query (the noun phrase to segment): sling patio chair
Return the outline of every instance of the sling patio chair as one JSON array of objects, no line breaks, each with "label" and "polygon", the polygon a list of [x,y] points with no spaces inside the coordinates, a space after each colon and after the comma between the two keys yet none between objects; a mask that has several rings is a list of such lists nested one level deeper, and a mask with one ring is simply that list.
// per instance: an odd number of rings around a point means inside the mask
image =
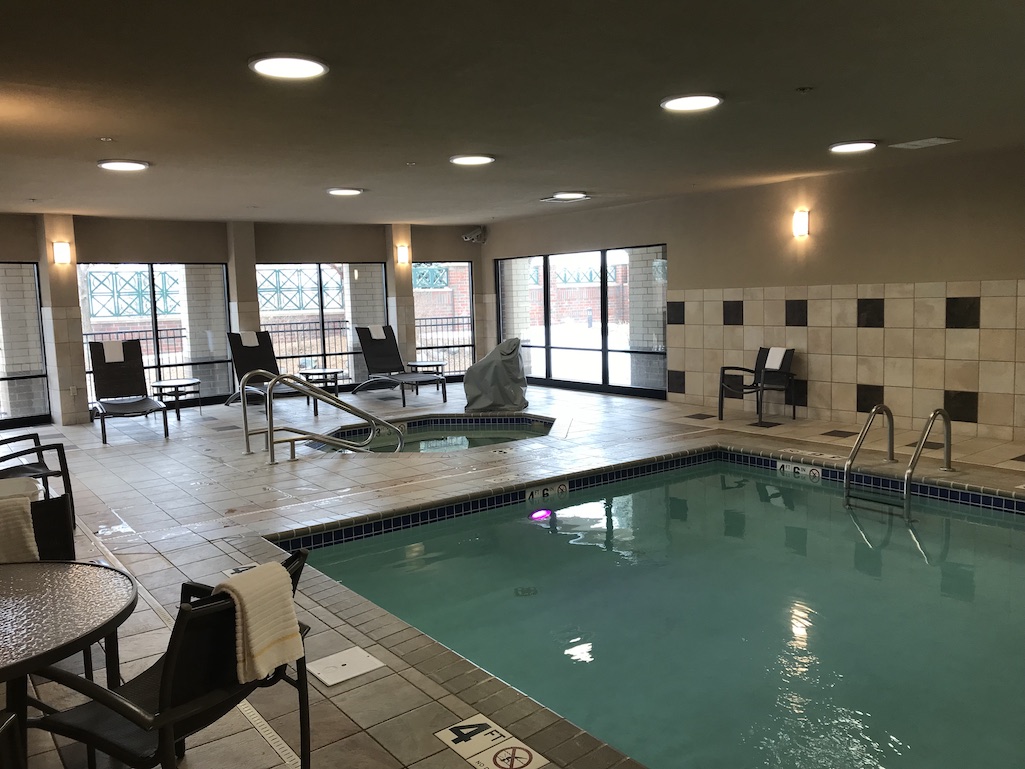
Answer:
[{"label": "sling patio chair", "polygon": [[438,373],[416,372],[408,372],[401,357],[393,329],[389,326],[357,326],[356,329],[369,378],[352,389],[354,393],[364,389],[375,389],[381,387],[400,387],[403,408],[406,404],[405,388],[409,387],[418,393],[420,384],[433,384],[440,385],[444,402],[448,402],[445,376]]},{"label": "sling patio chair", "polygon": [[0,456],[0,479],[21,478],[30,478],[42,480],[46,499],[52,496],[50,481],[55,478],[60,480],[63,493],[67,495],[72,512],[74,507],[64,444],[55,442],[43,444],[38,433],[28,433],[0,440],[0,446],[13,448],[17,443],[30,442],[29,447],[14,450]]},{"label": "sling patio chair", "polygon": [[[48,669],[46,676],[89,699],[62,712],[39,702],[43,715],[29,720],[29,725],[77,741],[135,769],[175,769],[178,760],[185,757],[185,739],[221,719],[255,690],[286,682],[298,691],[301,769],[310,769],[310,723],[308,681],[304,654],[294,661],[296,673],[291,676],[288,664],[281,664],[266,677],[243,683],[239,681],[235,600],[230,595],[196,583],[182,584],[181,602],[166,652],[149,668],[121,686],[110,690],[59,669]],[[307,556],[305,549],[292,554],[281,564],[289,574],[293,593]],[[310,627],[299,622],[298,633],[304,638]]]},{"label": "sling patio chair", "polygon": [[[720,374],[718,409],[718,419],[723,420],[724,397],[741,398],[750,393],[756,393],[756,410],[759,421],[762,421],[764,395],[765,391],[781,391],[785,393],[785,402],[789,401],[792,406],[792,418],[796,420],[796,401],[794,390],[795,375],[791,370],[795,350],[791,348],[771,347],[761,347],[758,352],[754,369],[739,367],[721,367]],[[744,382],[744,375],[752,376],[750,382]]]},{"label": "sling patio chair", "polygon": [[97,401],[91,406],[90,415],[100,419],[102,443],[107,444],[106,419],[114,417],[126,417],[147,416],[158,411],[162,414],[164,437],[168,438],[168,424],[166,406],[163,402],[149,396],[145,373],[140,339],[131,339],[122,341],[89,342],[95,389]]},{"label": "sling patio chair", "polygon": [[[265,371],[275,377],[281,373],[277,361],[272,340],[269,332],[264,331],[250,332],[227,332],[234,371],[239,384],[245,375],[254,371]],[[270,378],[262,375],[255,375],[247,381],[246,394],[266,398]],[[292,388],[280,383],[274,389],[275,395],[294,392]],[[241,390],[237,390],[225,401],[226,406],[242,398]]]}]

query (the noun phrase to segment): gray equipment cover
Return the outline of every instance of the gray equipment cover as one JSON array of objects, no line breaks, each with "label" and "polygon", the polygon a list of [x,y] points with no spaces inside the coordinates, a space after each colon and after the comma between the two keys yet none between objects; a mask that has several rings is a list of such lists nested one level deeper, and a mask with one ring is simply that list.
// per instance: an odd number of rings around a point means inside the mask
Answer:
[{"label": "gray equipment cover", "polygon": [[520,353],[520,338],[509,338],[502,342],[482,359],[468,368],[464,376],[464,387],[467,403],[464,411],[521,411],[529,405],[524,395],[527,385]]}]

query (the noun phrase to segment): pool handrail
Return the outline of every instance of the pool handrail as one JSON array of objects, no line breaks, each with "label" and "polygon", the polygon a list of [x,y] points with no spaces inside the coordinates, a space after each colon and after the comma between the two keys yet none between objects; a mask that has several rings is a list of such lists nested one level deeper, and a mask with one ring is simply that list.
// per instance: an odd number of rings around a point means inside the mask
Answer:
[{"label": "pool handrail", "polygon": [[951,436],[952,432],[950,415],[944,408],[937,408],[932,412],[925,425],[904,475],[904,509],[905,517],[910,523],[911,517],[911,480],[912,474],[920,458],[937,417],[942,418],[944,426],[944,453],[943,464],[940,468],[941,471],[952,472],[951,459]]},{"label": "pool handrail", "polygon": [[[266,409],[267,427],[250,430],[248,415],[248,397],[242,397],[242,415],[246,454],[252,454],[250,436],[264,434],[269,466],[276,464],[275,445],[279,443],[290,443],[290,459],[295,460],[295,442],[301,440],[314,440],[343,449],[367,452],[372,440],[382,434],[381,427],[396,436],[396,452],[401,451],[404,439],[402,430],[396,425],[348,403],[299,377],[288,373],[276,375],[265,370],[258,369],[245,373],[239,385],[239,390],[244,394],[251,376],[268,380],[266,392]],[[273,404],[276,384],[283,384],[294,391],[344,411],[365,421],[370,427],[366,438],[358,441],[349,440],[288,426],[275,427]],[[279,438],[275,437],[276,432],[294,433],[293,436]]]},{"label": "pool handrail", "polygon": [[883,413],[887,417],[888,433],[888,445],[887,462],[895,462],[894,449],[894,419],[892,411],[884,404],[878,404],[872,408],[862,429],[844,465],[843,495],[843,503],[845,507],[850,507],[851,489],[851,471],[854,460],[866,438],[875,416],[879,413]]}]

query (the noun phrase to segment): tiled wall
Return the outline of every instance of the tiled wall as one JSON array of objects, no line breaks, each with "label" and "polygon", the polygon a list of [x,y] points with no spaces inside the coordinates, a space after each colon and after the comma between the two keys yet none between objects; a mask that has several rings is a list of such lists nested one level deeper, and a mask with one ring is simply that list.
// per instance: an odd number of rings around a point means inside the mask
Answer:
[{"label": "tiled wall", "polygon": [[[860,424],[873,405],[883,401],[893,410],[897,426],[919,429],[934,408],[943,407],[952,415],[957,433],[1004,439],[1025,439],[1025,280],[834,285],[682,290],[668,292],[667,327],[670,399],[716,409],[720,366],[753,366],[757,349],[763,345],[795,348],[798,416]],[[784,416],[782,393],[766,395],[768,419]],[[754,396],[726,401],[726,409],[754,411]]]}]

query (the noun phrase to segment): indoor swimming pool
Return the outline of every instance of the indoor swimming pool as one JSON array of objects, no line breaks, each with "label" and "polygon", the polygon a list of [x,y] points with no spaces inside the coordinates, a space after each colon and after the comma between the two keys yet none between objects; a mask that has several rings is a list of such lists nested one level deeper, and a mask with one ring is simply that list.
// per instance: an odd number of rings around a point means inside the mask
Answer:
[{"label": "indoor swimming pool", "polygon": [[543,510],[529,502],[312,551],[310,563],[651,769],[778,767],[782,769],[951,769],[1022,766],[1025,753],[1021,716],[1025,709],[1025,655],[1021,654],[1025,615],[1019,589],[1025,581],[1025,528],[979,523],[967,509],[948,503],[916,500],[913,528],[888,513],[843,509],[836,484],[786,481],[771,472],[718,462],[572,493]]}]

